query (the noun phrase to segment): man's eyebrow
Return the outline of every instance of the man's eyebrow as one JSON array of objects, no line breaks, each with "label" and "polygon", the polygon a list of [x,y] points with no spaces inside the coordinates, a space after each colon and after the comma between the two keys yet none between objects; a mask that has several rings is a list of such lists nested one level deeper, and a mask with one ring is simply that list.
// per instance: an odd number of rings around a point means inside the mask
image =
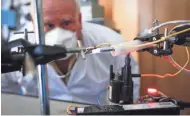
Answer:
[{"label": "man's eyebrow", "polygon": [[73,16],[67,15],[63,15],[62,17],[61,15],[61,20],[72,20],[73,18]]},{"label": "man's eyebrow", "polygon": [[52,22],[49,18],[44,18],[44,21],[45,23]]}]

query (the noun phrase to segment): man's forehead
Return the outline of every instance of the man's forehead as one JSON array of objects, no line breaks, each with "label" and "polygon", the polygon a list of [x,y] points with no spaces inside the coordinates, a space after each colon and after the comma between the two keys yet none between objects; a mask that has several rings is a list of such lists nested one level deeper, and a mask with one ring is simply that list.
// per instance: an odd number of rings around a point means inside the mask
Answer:
[{"label": "man's forehead", "polygon": [[66,9],[71,10],[76,10],[76,2],[75,4],[74,0],[43,0],[43,7],[44,11],[50,11],[55,9],[56,10],[68,10]]}]

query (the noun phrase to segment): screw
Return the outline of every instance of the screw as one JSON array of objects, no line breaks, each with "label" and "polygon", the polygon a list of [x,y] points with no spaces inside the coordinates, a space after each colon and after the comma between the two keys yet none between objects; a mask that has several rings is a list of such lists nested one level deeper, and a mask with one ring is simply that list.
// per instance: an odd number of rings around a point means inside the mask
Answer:
[{"label": "screw", "polygon": [[156,18],[153,22],[154,26],[156,26],[160,23],[159,22]]},{"label": "screw", "polygon": [[157,54],[158,54],[158,50],[154,50],[154,53]]},{"label": "screw", "polygon": [[157,40],[156,37],[153,37],[153,40],[156,41]]},{"label": "screw", "polygon": [[[153,26],[158,26],[159,25],[159,21],[155,19],[153,23],[155,25]],[[159,34],[159,29],[156,29],[155,32],[157,34]]]}]

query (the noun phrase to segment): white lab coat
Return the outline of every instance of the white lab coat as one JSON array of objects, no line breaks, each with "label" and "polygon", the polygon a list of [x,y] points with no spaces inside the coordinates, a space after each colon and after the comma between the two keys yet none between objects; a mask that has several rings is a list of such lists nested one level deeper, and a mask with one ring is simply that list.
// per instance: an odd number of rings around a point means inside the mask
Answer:
[{"label": "white lab coat", "polygon": [[[124,63],[125,55],[121,55],[116,57],[114,57],[109,53],[103,53],[105,54],[88,55],[86,56],[86,60],[84,60],[79,56],[71,72],[70,78],[69,79],[67,85],[64,84],[60,78],[53,68],[49,65],[47,65],[48,74],[49,90],[49,94],[50,98],[54,99],[86,103],[95,104],[99,103],[97,101],[97,97],[100,93],[102,91],[108,86],[109,82],[109,70],[110,65],[114,65],[114,70],[116,71],[120,71],[122,66],[124,66]],[[112,43],[119,43],[124,41],[124,39],[118,34],[110,29],[106,27],[95,24],[87,23],[85,23],[87,22],[83,23],[83,27],[82,32],[84,44],[85,47],[91,46],[95,46],[95,45],[107,42]],[[2,89],[18,93],[21,90],[17,88],[21,87],[18,85],[13,85],[15,86],[9,85],[7,87],[7,81],[11,81],[15,80],[15,75],[22,75],[17,72],[17,74],[16,73],[8,74],[4,75],[4,81],[2,81],[3,85]],[[27,94],[32,95],[38,94],[37,93],[37,79],[33,79],[33,82],[31,82],[26,84],[28,92]],[[136,78],[134,80],[134,98],[136,99],[139,95],[139,93],[140,79]],[[103,93],[105,94],[101,94],[100,99],[100,103],[103,104],[108,104],[108,97],[106,93],[109,93],[107,92]],[[138,64],[132,58],[132,72],[134,73],[138,73],[139,71]]]}]

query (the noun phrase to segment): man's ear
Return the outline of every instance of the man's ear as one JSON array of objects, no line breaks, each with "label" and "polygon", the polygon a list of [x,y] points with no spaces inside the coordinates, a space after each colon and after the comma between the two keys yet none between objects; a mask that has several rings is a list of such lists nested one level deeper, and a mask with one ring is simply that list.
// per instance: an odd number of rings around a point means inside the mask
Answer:
[{"label": "man's ear", "polygon": [[77,16],[78,20],[77,32],[77,36],[80,41],[82,38],[82,31],[81,33],[82,27],[82,14],[80,13],[78,13],[78,18]]},{"label": "man's ear", "polygon": [[79,21],[81,29],[82,29],[82,16],[81,11],[78,16],[79,17]]}]

